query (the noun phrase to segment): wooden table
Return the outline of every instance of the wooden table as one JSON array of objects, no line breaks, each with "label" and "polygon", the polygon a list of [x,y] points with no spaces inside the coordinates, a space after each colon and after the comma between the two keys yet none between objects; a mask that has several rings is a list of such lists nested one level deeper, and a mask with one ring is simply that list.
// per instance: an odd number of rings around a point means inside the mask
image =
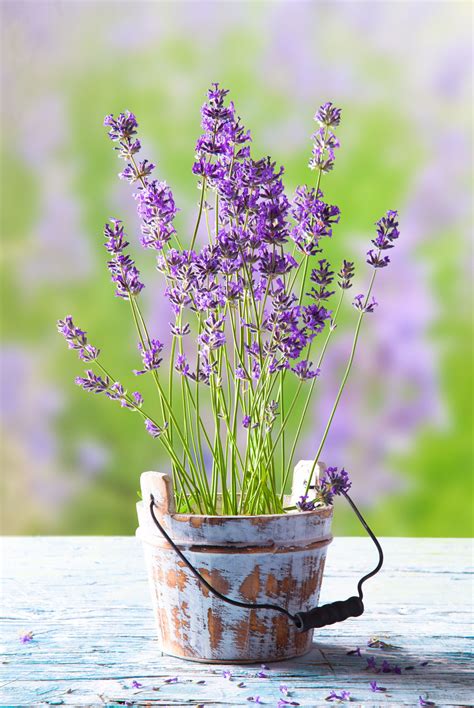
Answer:
[{"label": "wooden table", "polygon": [[[312,653],[296,660],[273,664],[263,671],[267,678],[257,676],[261,666],[231,666],[232,679],[223,678],[223,666],[194,664],[162,655],[157,646],[141,549],[137,539],[128,537],[4,538],[3,549],[4,580],[0,613],[4,651],[1,667],[0,705],[63,705],[251,706],[248,698],[259,696],[262,705],[277,706],[280,698],[304,706],[332,705],[324,700],[333,692],[349,691],[354,706],[418,705],[420,696],[439,705],[460,706],[472,705],[474,693],[470,670],[468,636],[471,626],[470,540],[451,539],[383,539],[387,559],[382,573],[366,584],[366,612],[362,617],[318,631]],[[321,602],[347,597],[354,592],[356,581],[377,560],[369,538],[337,538],[329,549]],[[372,656],[379,668],[384,660],[402,673],[374,673],[365,667]],[[394,648],[368,648],[367,643],[375,635]],[[374,693],[369,686],[373,680],[387,691]],[[22,643],[19,635],[33,632],[33,640]],[[289,687],[289,696],[280,691],[281,683]],[[359,646],[361,655],[348,653]]]}]

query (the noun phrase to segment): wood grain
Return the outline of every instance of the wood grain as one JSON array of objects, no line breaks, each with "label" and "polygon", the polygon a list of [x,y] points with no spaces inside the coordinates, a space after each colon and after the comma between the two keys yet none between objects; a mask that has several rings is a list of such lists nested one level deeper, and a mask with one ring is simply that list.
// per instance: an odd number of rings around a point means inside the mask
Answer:
[{"label": "wood grain", "polygon": [[[280,697],[279,684],[287,684],[292,694],[286,699],[304,706],[331,705],[324,700],[331,690],[349,690],[355,705],[373,706],[394,705],[418,705],[418,695],[426,696],[440,706],[471,706],[474,698],[469,637],[472,632],[472,584],[470,572],[471,541],[463,539],[383,539],[387,562],[382,573],[367,584],[365,615],[316,632],[313,651],[301,658],[271,665],[264,679],[256,676],[261,666],[205,666],[162,655],[158,650],[142,552],[136,538],[88,537],[80,538],[6,538],[2,544],[3,575],[0,617],[1,635],[4,646],[0,682],[0,704],[4,706],[37,706],[65,704],[80,706],[124,705],[189,706],[249,706],[248,697],[259,695],[263,705],[276,706]],[[358,577],[377,560],[368,538],[336,538],[329,550],[320,602],[342,599],[353,593]],[[365,670],[366,657],[374,656],[379,666],[383,658],[402,667],[402,674],[382,673],[375,675]],[[375,634],[400,648],[391,650],[367,649],[367,641]],[[383,694],[372,694],[369,683],[374,679],[388,690]],[[33,631],[35,640],[24,645],[19,641],[20,633]],[[229,681],[222,677],[222,670],[229,667],[234,677]],[[349,650],[361,647],[362,657],[346,655]],[[144,685],[138,689],[131,688],[133,679]],[[164,683],[177,676],[179,683]]]}]

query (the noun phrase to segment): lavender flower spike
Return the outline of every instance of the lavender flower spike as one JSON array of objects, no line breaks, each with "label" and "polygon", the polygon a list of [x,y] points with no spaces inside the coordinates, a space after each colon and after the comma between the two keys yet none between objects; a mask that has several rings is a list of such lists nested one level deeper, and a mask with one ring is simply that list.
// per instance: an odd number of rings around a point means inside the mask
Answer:
[{"label": "lavender flower spike", "polygon": [[140,342],[138,346],[143,360],[144,368],[143,370],[134,370],[134,375],[141,375],[153,370],[157,370],[162,362],[160,355],[164,346],[162,343],[155,339],[151,339],[149,349],[144,348]]},{"label": "lavender flower spike", "polygon": [[337,467],[328,467],[323,474],[322,474],[316,487],[316,502],[320,504],[329,505],[332,503],[334,495],[338,495],[349,490],[351,486],[351,482],[348,474],[343,467],[340,472],[339,472]]},{"label": "lavender flower spike", "polygon": [[354,299],[352,305],[358,310],[365,313],[373,313],[375,308],[378,304],[373,296],[370,302],[365,305],[363,301],[364,299],[364,294],[358,294]]},{"label": "lavender flower spike", "polygon": [[98,358],[100,350],[89,344],[86,336],[86,332],[75,326],[73,322],[72,316],[68,315],[64,319],[57,322],[57,329],[65,338],[68,343],[69,348],[77,350],[79,358],[86,362],[92,361]]},{"label": "lavender flower spike", "polygon": [[313,363],[307,360],[303,360],[298,362],[295,367],[292,367],[292,370],[301,381],[310,380],[317,377],[320,373],[320,369],[312,370]]},{"label": "lavender flower spike", "polygon": [[138,125],[134,114],[127,110],[125,113],[120,113],[116,120],[112,113],[104,118],[104,125],[110,129],[108,134],[111,140],[116,142],[119,141],[121,142],[130,140],[131,137],[136,134]]},{"label": "lavender flower spike", "polygon": [[343,467],[338,473],[338,467],[328,467],[325,472],[325,480],[329,487],[332,494],[338,495],[349,490],[351,486],[351,482],[348,474]]},{"label": "lavender flower spike", "polygon": [[395,240],[399,238],[398,221],[398,215],[397,211],[389,210],[386,215],[376,222],[377,230],[377,237],[371,241],[377,250],[375,251],[372,249],[367,252],[367,263],[375,268],[382,268],[387,266],[390,262],[389,255],[382,256],[380,252],[386,250],[393,248]]},{"label": "lavender flower spike", "polygon": [[115,255],[113,259],[107,263],[108,268],[112,276],[111,280],[116,284],[116,296],[128,300],[133,296],[138,295],[145,286],[140,280],[140,274],[133,261],[130,256],[120,253]]},{"label": "lavender flower spike", "polygon": [[124,228],[121,220],[113,218],[110,219],[110,224],[106,223],[104,227],[104,237],[107,239],[104,245],[108,252],[114,254],[120,253],[130,244],[126,239],[124,232]]},{"label": "lavender flower spike", "polygon": [[141,230],[142,234],[141,243],[144,248],[150,248],[161,251],[176,232],[172,222],[177,212],[172,193],[166,182],[148,179],[156,166],[146,159],[137,162],[133,156],[141,150],[140,140],[132,138],[137,133],[138,124],[134,115],[127,112],[119,115],[116,120],[113,115],[106,116],[103,124],[110,128],[109,137],[115,142],[119,142],[119,156],[125,160],[130,160],[124,169],[119,175],[120,179],[125,180],[132,184],[139,182],[138,190],[135,196],[137,200],[137,210],[142,220]]},{"label": "lavender flower spike", "polygon": [[103,378],[97,375],[96,376],[92,370],[86,370],[86,377],[76,377],[75,383],[84,389],[85,391],[98,394],[102,393],[106,393],[110,391],[111,383],[110,379],[107,377]]},{"label": "lavender flower spike", "polygon": [[153,438],[157,438],[161,436],[167,427],[167,423],[161,427],[160,427],[149,419],[145,419],[145,427],[147,431]]},{"label": "lavender flower spike", "polygon": [[133,397],[133,403],[127,395],[127,392],[119,381],[112,382],[108,376],[102,377],[97,375],[91,370],[86,370],[86,377],[76,377],[75,383],[88,392],[98,394],[104,394],[109,399],[118,401],[122,407],[133,411],[142,406],[143,398],[139,392],[134,392]]},{"label": "lavender flower spike", "polygon": [[349,261],[344,260],[341,268],[338,274],[337,274],[339,279],[338,282],[339,287],[344,290],[352,287],[352,279],[354,276],[354,263]]},{"label": "lavender flower spike", "polygon": [[331,102],[327,102],[321,106],[315,115],[315,119],[321,126],[334,127],[339,126],[341,118],[341,109],[337,108]]},{"label": "lavender flower spike", "polygon": [[339,148],[340,144],[335,135],[328,129],[331,127],[336,127],[340,124],[341,110],[334,107],[332,103],[325,103],[318,111],[314,117],[321,127],[313,134],[312,138],[314,142],[312,154],[309,164],[310,169],[317,169],[324,173],[326,173],[333,169],[335,157],[335,149]]},{"label": "lavender flower spike", "polygon": [[298,502],[296,502],[296,507],[301,511],[313,511],[315,507],[315,502],[313,501],[308,501],[308,495],[304,495],[300,497]]}]

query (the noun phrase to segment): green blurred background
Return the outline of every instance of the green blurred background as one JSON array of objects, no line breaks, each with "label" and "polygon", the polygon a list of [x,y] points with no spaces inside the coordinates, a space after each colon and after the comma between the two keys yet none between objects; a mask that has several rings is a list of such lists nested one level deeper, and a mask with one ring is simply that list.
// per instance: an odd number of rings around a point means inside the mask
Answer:
[{"label": "green blurred background", "polygon": [[[357,293],[365,288],[364,254],[376,219],[388,208],[400,210],[402,235],[391,265],[379,280],[376,295],[381,307],[366,325],[357,361],[322,458],[347,467],[354,478],[354,495],[380,534],[460,536],[472,534],[472,281],[470,195],[472,187],[470,130],[472,6],[467,2],[53,2],[1,2],[2,60],[2,275],[1,413],[2,435],[2,523],[6,533],[116,534],[133,532],[139,473],[147,469],[168,469],[157,442],[147,436],[140,420],[106,401],[88,396],[73,384],[82,367],[55,331],[56,318],[72,313],[126,385],[132,385],[137,356],[128,310],[113,294],[105,266],[102,233],[103,223],[110,215],[124,219],[129,235],[139,234],[131,189],[115,177],[120,167],[102,126],[104,114],[130,109],[138,116],[144,155],[157,164],[160,178],[169,181],[181,211],[176,221],[184,241],[191,227],[198,193],[191,168],[204,94],[213,80],[229,88],[245,125],[252,130],[254,156],[269,154],[285,166],[288,191],[314,178],[307,168],[314,111],[326,99],[342,107],[341,145],[334,172],[323,181],[327,198],[341,207],[342,219],[327,254],[359,262]],[[350,344],[354,314],[348,309],[333,348],[298,456],[311,457],[324,424]],[[134,238],[134,255],[148,283],[143,298],[154,336],[166,340],[168,315],[152,253],[140,250]],[[356,522],[338,504],[336,533],[361,533]]]}]

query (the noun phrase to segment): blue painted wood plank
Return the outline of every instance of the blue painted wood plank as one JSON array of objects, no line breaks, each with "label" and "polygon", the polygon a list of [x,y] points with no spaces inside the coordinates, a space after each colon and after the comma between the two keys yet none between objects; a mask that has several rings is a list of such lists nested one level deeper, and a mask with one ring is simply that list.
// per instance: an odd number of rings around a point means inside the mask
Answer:
[{"label": "blue painted wood plank", "polygon": [[[10,538],[2,540],[3,576],[0,627],[4,645],[0,674],[0,705],[7,706],[61,704],[83,706],[107,705],[206,706],[250,706],[249,697],[260,696],[263,705],[276,706],[281,698],[307,706],[330,705],[324,701],[331,691],[349,690],[355,706],[417,705],[419,694],[445,706],[473,705],[473,689],[470,656],[471,598],[471,541],[451,539],[383,539],[387,559],[383,573],[367,584],[366,615],[317,632],[313,652],[299,659],[270,665],[263,678],[257,676],[260,666],[209,666],[186,662],[162,655],[157,646],[141,549],[135,538],[81,538]],[[358,577],[374,563],[371,542],[364,538],[338,538],[329,550],[321,602],[341,599],[353,593]],[[402,673],[373,673],[365,668],[369,657],[374,657],[379,668],[384,660],[400,667]],[[385,650],[367,648],[367,641],[375,634],[399,648]],[[18,635],[32,630],[34,641],[21,645]],[[369,687],[373,679],[388,691],[374,694]],[[230,681],[221,674],[226,667],[233,673]],[[289,687],[289,697],[278,690],[281,684]],[[359,646],[362,656],[346,654]],[[132,681],[142,684],[134,689]]]}]

